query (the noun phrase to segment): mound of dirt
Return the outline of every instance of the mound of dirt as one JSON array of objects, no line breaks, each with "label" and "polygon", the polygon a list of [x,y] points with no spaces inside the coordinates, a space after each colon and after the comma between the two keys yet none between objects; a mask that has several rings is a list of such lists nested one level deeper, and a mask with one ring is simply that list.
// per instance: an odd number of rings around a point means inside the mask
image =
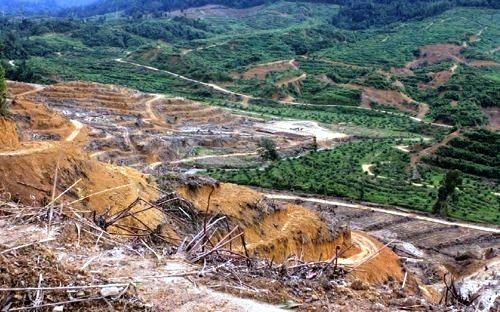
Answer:
[{"label": "mound of dirt", "polygon": [[402,281],[404,275],[399,261],[399,257],[389,248],[384,246],[377,240],[363,232],[359,231],[354,231],[353,236],[357,237],[353,241],[357,243],[358,249],[360,245],[365,249],[372,249],[372,256],[366,258],[355,265],[355,269],[352,271],[352,275],[359,279],[371,283],[380,284],[389,281]]},{"label": "mound of dirt", "polygon": [[[44,205],[51,201],[54,182],[56,186],[56,196],[64,192],[75,183],[80,181],[62,197],[61,202],[71,202],[101,214],[105,214],[109,217],[117,214],[127,208],[139,198],[149,201],[155,201],[159,196],[146,177],[139,172],[129,168],[107,165],[91,160],[71,142],[59,142],[58,145],[51,145],[44,150],[30,154],[18,155],[0,155],[0,179],[3,189],[10,194],[13,199],[28,204],[35,202]],[[141,222],[129,218],[125,224],[143,228],[147,226],[153,229],[163,222],[163,215],[158,209],[150,209],[136,216]],[[139,211],[148,207],[143,203],[138,203],[131,211]],[[110,228],[111,232],[118,229]],[[57,181],[54,180],[57,173]]]},{"label": "mound of dirt", "polygon": [[17,149],[20,145],[19,140],[14,122],[11,121],[4,118],[0,118],[0,150],[6,150]]},{"label": "mound of dirt", "polygon": [[[55,112],[47,108],[44,104],[38,103],[20,96],[17,99],[13,100],[10,109],[13,118],[16,122],[17,127],[19,131],[18,133],[22,141],[40,140],[43,138],[50,140],[58,140],[66,137],[71,134],[74,128],[72,124],[60,113]],[[84,136],[80,136],[77,141],[84,140]]]},{"label": "mound of dirt", "polygon": [[[295,255],[305,260],[314,261],[329,259],[335,252],[337,246],[342,247],[350,242],[349,233],[338,228],[329,228],[325,222],[316,214],[310,210],[299,206],[288,204],[277,204],[265,198],[262,194],[245,187],[226,183],[222,184],[192,186],[188,185],[181,186],[176,190],[182,197],[189,201],[202,212],[212,214],[219,214],[227,216],[234,221],[244,229],[246,245],[247,250],[252,254],[259,257],[264,257],[278,261],[282,261],[290,256]],[[243,246],[239,246],[240,251]]]}]

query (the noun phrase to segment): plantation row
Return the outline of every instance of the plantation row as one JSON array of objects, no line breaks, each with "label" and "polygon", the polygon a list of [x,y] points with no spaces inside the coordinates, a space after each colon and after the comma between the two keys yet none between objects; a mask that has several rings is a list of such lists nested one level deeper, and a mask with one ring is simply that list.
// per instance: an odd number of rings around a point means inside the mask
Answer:
[{"label": "plantation row", "polygon": [[[266,168],[244,169],[235,171],[213,170],[209,173],[215,178],[240,184],[254,185],[274,189],[282,189],[334,196],[339,196],[385,204],[390,204],[430,212],[437,199],[437,191],[445,172],[440,169],[431,167],[422,169],[424,173],[422,179],[413,183],[409,179],[412,169],[409,162],[409,155],[394,148],[398,141],[386,140],[370,140],[347,143],[340,145],[331,151],[313,152],[300,158],[274,161]],[[448,212],[450,216],[468,220],[481,221],[500,223],[497,212],[500,202],[500,198],[493,193],[499,192],[499,187],[486,181],[471,177],[465,176],[463,185],[450,201]],[[373,164],[374,177],[362,171],[362,164]]]},{"label": "plantation row", "polygon": [[457,169],[467,173],[484,177],[495,179],[500,179],[500,154],[497,152],[500,151],[500,134],[485,129],[466,132],[463,137],[456,138],[449,142],[449,144],[440,148],[433,156],[427,158],[427,161],[442,168],[451,169]]}]

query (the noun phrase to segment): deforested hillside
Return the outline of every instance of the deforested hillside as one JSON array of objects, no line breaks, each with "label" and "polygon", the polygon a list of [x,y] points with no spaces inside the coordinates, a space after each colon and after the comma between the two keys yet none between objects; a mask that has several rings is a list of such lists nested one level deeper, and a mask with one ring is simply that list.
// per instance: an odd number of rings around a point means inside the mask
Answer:
[{"label": "deforested hillside", "polygon": [[[292,308],[301,311],[499,311],[500,286],[497,276],[500,251],[499,109],[500,95],[500,12],[495,1],[428,0],[226,1],[130,1],[112,0],[59,10],[62,2],[52,3],[50,10],[7,14],[0,16],[0,311],[279,311]],[[79,1],[63,5],[87,4]]]}]

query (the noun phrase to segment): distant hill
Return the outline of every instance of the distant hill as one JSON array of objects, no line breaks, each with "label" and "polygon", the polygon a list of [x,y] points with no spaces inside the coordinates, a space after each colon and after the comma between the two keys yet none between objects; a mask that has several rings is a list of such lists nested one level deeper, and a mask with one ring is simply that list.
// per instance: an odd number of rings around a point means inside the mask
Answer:
[{"label": "distant hill", "polygon": [[[500,0],[299,0],[305,2],[312,2],[336,4],[343,6],[338,15],[332,22],[334,26],[350,29],[361,29],[414,19],[419,19],[439,14],[458,6],[500,8]],[[96,2],[84,7],[70,9],[63,11],[62,15],[74,17],[87,17],[119,12],[128,17],[160,16],[167,12],[212,4],[222,5],[233,8],[245,8],[280,1],[278,0],[96,0]],[[289,2],[300,1],[298,0],[289,0]]]},{"label": "distant hill", "polygon": [[201,6],[209,4],[218,4],[230,7],[239,8],[255,6],[268,2],[274,2],[269,0],[98,0],[97,2],[82,8],[67,10],[64,15],[79,17],[86,17],[100,15],[122,11],[127,15],[140,16],[150,14],[159,14],[175,10]]},{"label": "distant hill", "polygon": [[0,0],[0,14],[5,15],[22,15],[45,14],[54,13],[59,11],[65,9],[73,7],[84,6],[89,5],[97,0]]}]

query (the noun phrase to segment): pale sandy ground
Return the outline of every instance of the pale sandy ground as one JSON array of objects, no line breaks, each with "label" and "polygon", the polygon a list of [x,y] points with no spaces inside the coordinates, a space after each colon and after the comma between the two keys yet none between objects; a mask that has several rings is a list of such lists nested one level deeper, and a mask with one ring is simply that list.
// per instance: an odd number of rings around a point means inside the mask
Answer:
[{"label": "pale sandy ground", "polygon": [[319,141],[327,141],[346,138],[348,137],[348,135],[330,130],[322,126],[320,126],[318,122],[312,121],[288,120],[281,120],[267,123],[263,125],[259,125],[260,129],[267,132],[274,133],[285,133],[303,136],[311,137],[315,137]]}]

